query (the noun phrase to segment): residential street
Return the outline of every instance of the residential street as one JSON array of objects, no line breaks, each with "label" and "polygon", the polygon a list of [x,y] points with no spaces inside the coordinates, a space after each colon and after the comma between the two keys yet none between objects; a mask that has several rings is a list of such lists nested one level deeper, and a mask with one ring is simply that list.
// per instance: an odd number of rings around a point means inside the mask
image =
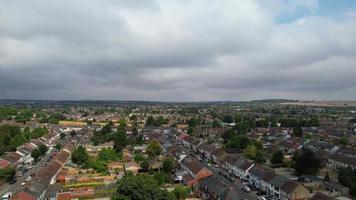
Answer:
[{"label": "residential street", "polygon": [[[239,195],[239,199],[256,200],[258,199],[258,197],[256,193],[252,191],[249,193],[243,191],[242,188],[243,187],[242,182],[238,179],[236,178],[234,182],[231,182],[222,175],[218,173],[221,172],[224,174],[228,174],[228,172],[223,169],[219,167],[211,166],[209,167],[207,162],[204,160],[202,160],[202,162],[205,166],[208,169],[216,176],[220,178],[225,183],[234,188]],[[193,151],[187,148],[182,145],[180,145],[185,151],[186,153],[191,155],[194,154]]]},{"label": "residential street", "polygon": [[23,186],[20,184],[23,182],[27,182],[26,179],[29,176],[34,173],[37,173],[44,163],[46,163],[49,156],[53,154],[53,150],[50,154],[45,155],[45,157],[40,160],[37,164],[33,166],[33,168],[28,171],[21,176],[22,177],[17,177],[17,182],[11,185],[7,183],[1,186],[0,191],[1,196],[8,192],[16,193],[16,192],[21,190]]}]

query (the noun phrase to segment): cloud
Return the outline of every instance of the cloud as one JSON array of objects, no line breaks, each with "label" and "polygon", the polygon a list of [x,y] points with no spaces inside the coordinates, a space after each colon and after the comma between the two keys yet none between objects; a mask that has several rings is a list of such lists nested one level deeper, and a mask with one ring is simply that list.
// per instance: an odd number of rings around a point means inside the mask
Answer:
[{"label": "cloud", "polygon": [[259,1],[240,1],[228,0],[207,2],[202,0],[190,1],[137,1],[124,1],[104,0],[99,2],[86,0],[70,1],[32,1],[19,0],[0,2],[0,90],[2,98],[61,99],[104,99],[137,100],[189,101],[204,100],[238,100],[272,98],[323,99],[355,99],[356,79],[356,57],[356,20],[350,12],[340,18],[308,15],[287,23],[276,23],[276,17],[294,6],[303,6],[310,10],[318,9],[318,1],[296,1],[285,3],[279,0]]}]

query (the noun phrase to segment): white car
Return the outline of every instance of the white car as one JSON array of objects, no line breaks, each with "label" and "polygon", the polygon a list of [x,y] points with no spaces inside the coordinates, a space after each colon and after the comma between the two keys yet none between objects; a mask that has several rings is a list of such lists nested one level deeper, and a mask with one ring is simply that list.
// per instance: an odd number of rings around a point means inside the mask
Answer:
[{"label": "white car", "polygon": [[208,163],[207,166],[211,167],[211,163]]},{"label": "white car", "polygon": [[248,193],[252,191],[251,190],[248,186],[243,186],[242,190]]},{"label": "white car", "polygon": [[26,181],[30,181],[32,178],[33,177],[29,176],[26,178]]},{"label": "white car", "polygon": [[22,182],[21,185],[24,186],[27,184],[24,182]]},{"label": "white car", "polygon": [[266,200],[268,199],[262,196],[257,198],[259,199],[257,200]]},{"label": "white car", "polygon": [[1,200],[9,200],[11,198],[12,194],[11,192],[9,192],[5,193],[2,197]]}]

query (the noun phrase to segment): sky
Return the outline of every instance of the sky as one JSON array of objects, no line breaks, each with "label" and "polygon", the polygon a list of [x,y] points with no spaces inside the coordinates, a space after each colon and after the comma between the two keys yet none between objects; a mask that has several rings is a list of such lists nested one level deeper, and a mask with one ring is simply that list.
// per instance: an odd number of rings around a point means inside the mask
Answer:
[{"label": "sky", "polygon": [[278,98],[308,100],[356,100],[356,0],[170,0],[50,0],[12,0],[0,2],[0,99],[88,100],[134,100],[167,101],[210,101],[270,99]]}]

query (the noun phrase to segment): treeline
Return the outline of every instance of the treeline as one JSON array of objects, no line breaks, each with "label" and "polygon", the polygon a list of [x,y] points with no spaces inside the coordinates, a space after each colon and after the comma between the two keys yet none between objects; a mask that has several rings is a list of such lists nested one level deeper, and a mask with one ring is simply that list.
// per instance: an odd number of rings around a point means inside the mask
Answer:
[{"label": "treeline", "polygon": [[32,139],[36,139],[41,137],[47,133],[49,131],[45,128],[37,128],[32,131],[31,132],[29,128],[26,128],[23,130],[16,126],[4,125],[0,127],[0,155],[8,151],[12,151],[16,150],[17,147],[27,142]]}]

